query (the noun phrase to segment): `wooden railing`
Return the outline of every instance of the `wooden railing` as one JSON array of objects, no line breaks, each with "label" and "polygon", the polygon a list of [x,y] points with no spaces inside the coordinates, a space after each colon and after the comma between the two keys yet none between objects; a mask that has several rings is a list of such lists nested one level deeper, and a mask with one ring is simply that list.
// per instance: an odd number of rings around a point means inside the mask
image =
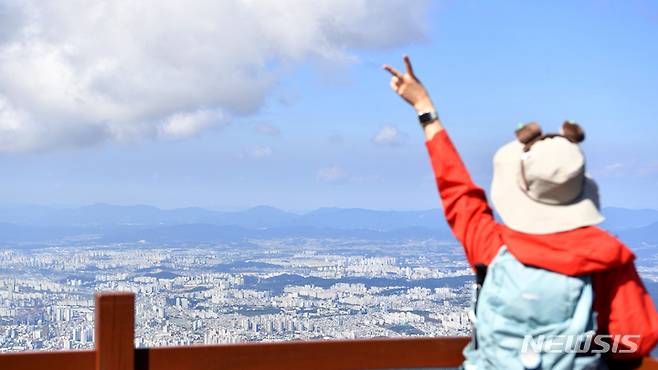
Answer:
[{"label": "wooden railing", "polygon": [[[134,295],[130,293],[101,293],[96,296],[95,350],[9,353],[0,355],[0,370],[122,370],[346,370],[369,369],[432,368],[458,367],[463,360],[461,353],[469,338],[461,337],[351,340],[347,341],[303,341],[268,343],[251,343],[226,345],[166,347],[142,349],[134,349]],[[658,362],[652,359],[645,359],[641,370],[658,370]]]}]

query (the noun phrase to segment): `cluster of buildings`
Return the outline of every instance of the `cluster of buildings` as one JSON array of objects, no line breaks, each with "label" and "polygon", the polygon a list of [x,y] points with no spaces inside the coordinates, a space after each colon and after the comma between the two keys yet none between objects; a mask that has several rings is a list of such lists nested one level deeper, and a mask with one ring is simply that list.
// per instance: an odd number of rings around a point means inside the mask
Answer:
[{"label": "cluster of buildings", "polygon": [[83,349],[93,347],[94,293],[100,291],[130,291],[136,293],[136,345],[141,347],[307,339],[362,338],[420,335],[428,336],[468,335],[470,328],[467,312],[470,299],[471,276],[458,246],[410,242],[403,245],[375,244],[362,241],[324,241],[295,239],[250,241],[249,248],[219,245],[207,246],[159,246],[141,242],[134,245],[85,245],[55,246],[39,249],[7,249],[0,252],[0,351],[17,351],[43,349]]}]

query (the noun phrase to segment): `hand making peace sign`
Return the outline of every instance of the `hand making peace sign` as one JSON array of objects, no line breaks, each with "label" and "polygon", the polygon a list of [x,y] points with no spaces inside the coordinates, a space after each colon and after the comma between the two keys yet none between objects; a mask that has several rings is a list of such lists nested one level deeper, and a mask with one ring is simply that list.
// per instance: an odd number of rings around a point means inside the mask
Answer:
[{"label": "hand making peace sign", "polygon": [[392,76],[390,84],[392,89],[405,100],[415,108],[418,112],[427,111],[432,109],[432,104],[427,91],[420,81],[418,80],[413,71],[409,57],[405,55],[403,58],[406,68],[406,73],[403,74],[387,64],[382,67],[392,74]]},{"label": "hand making peace sign", "polygon": [[406,68],[406,73],[403,74],[387,64],[382,67],[392,74],[391,83],[391,88],[401,97],[414,107],[419,116],[419,120],[427,114],[432,113],[435,118],[430,121],[421,121],[422,126],[427,140],[431,140],[437,133],[444,130],[436,114],[436,111],[426,89],[414,74],[409,57],[405,55],[403,58]]}]

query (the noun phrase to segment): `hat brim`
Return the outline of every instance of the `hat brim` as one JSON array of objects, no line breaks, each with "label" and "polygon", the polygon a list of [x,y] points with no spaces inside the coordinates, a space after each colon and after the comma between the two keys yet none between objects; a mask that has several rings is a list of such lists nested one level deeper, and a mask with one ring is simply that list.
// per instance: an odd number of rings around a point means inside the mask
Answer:
[{"label": "hat brim", "polygon": [[578,198],[566,205],[554,205],[538,202],[527,195],[519,185],[520,162],[523,151],[523,145],[517,141],[507,144],[499,149],[494,158],[494,170],[491,191],[491,196],[494,207],[506,225],[513,230],[531,234],[547,234],[567,231],[582,227],[596,225],[605,220],[599,209],[598,185],[591,178],[587,177],[581,194]]}]

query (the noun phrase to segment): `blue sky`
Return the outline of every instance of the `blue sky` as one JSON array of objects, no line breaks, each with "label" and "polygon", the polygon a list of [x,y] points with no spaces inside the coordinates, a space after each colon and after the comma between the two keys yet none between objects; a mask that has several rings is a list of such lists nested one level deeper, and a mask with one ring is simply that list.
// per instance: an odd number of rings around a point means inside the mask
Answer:
[{"label": "blue sky", "polygon": [[[588,136],[584,146],[588,159],[588,169],[601,186],[603,205],[636,208],[658,208],[658,124],[658,3],[647,1],[446,2],[418,3],[421,25],[396,24],[396,17],[381,17],[382,24],[364,24],[379,33],[367,41],[355,37],[337,47],[345,53],[336,58],[309,53],[280,58],[269,55],[264,67],[268,87],[253,105],[230,106],[230,121],[180,137],[117,140],[101,138],[82,145],[52,145],[34,150],[5,151],[0,156],[0,204],[40,204],[72,206],[100,202],[119,204],[149,204],[167,208],[197,206],[219,209],[237,209],[266,204],[298,212],[328,206],[385,209],[423,209],[437,207],[438,200],[420,129],[412,111],[388,87],[389,76],[380,68],[383,62],[401,67],[401,54],[408,53],[421,80],[428,87],[446,127],[458,147],[477,182],[488,189],[491,172],[491,158],[498,147],[513,138],[513,131],[518,123],[537,119],[547,131],[556,130],[565,118],[580,121]],[[11,88],[0,67],[0,89]],[[68,136],[68,128],[43,135]],[[418,21],[413,15],[400,22]],[[229,94],[217,104],[228,104]]]}]

